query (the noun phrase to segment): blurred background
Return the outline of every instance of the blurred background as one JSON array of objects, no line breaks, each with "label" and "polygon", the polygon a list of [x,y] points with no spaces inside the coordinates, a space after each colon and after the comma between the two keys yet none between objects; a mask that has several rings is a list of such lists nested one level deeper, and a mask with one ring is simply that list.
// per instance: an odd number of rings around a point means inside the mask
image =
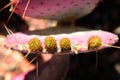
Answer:
[{"label": "blurred background", "polygon": [[[23,19],[22,20],[21,16],[15,13],[14,12],[10,19],[7,23],[7,20],[10,14],[9,9],[9,7],[5,8],[4,10],[0,12],[0,31],[1,35],[7,35],[7,33],[5,29],[2,24],[3,22],[14,32],[18,32],[20,31],[29,34],[39,34],[44,35],[62,33],[70,33],[76,31],[96,30],[100,30],[99,29],[111,32],[118,35],[120,38],[120,1],[118,0],[100,0],[95,9],[90,13],[73,21],[60,21],[58,22],[53,20],[39,19],[34,18],[26,17]],[[85,54],[71,55],[67,55],[67,57],[69,57],[69,61],[67,62],[68,58],[67,58],[66,63],[70,63],[63,66],[68,66],[70,67],[66,70],[66,76],[62,76],[64,77],[64,80],[120,80],[120,49],[108,48],[107,48],[99,51],[98,52],[98,64],[96,67],[96,52],[92,52]],[[1,8],[9,2],[9,0],[1,0],[0,3],[0,8]],[[28,60],[30,60],[36,55],[32,54],[29,57],[28,55]],[[120,46],[119,40],[116,44],[113,44],[116,46]],[[65,58],[61,58],[60,60],[55,58],[56,62]],[[58,75],[53,73],[51,76],[56,76]],[[47,65],[52,65],[49,63],[47,63]],[[28,73],[28,75],[31,75],[31,73]],[[0,80],[5,80],[1,78]],[[48,75],[47,78],[49,80],[49,79]],[[46,79],[46,78],[43,78],[43,80]],[[61,61],[60,64],[61,65],[62,65]],[[25,79],[28,80],[30,79]]]}]

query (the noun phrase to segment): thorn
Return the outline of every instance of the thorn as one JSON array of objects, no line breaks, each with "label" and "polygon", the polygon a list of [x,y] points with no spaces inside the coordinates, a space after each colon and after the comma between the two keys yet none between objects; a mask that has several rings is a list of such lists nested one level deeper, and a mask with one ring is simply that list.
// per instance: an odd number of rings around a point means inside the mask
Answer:
[{"label": "thorn", "polygon": [[6,8],[13,4],[12,0],[11,2],[6,5],[1,9],[0,8],[0,12],[4,10]]},{"label": "thorn", "polygon": [[31,0],[28,0],[25,8],[22,16],[22,18],[23,20],[28,7]]},{"label": "thorn", "polygon": [[11,8],[12,6],[12,9],[10,9],[11,13],[8,18],[7,23],[9,21],[16,8],[19,2],[17,4],[16,2],[14,9],[12,4]]}]

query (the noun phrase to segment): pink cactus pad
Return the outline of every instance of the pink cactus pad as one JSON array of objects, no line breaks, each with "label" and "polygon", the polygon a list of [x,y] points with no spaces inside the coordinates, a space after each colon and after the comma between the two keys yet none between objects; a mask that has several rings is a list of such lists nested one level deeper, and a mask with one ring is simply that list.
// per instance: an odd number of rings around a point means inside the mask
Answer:
[{"label": "pink cactus pad", "polygon": [[[91,51],[88,49],[88,39],[92,36],[96,36],[100,37],[101,41],[102,39],[102,44],[99,49],[101,49],[107,47],[106,45],[110,45],[109,46],[117,42],[118,40],[118,36],[112,33],[104,31],[99,30],[95,30],[93,31],[87,31],[79,32],[75,32],[68,34],[63,34],[51,35],[49,36],[53,36],[56,40],[58,45],[59,45],[59,41],[63,38],[69,38],[71,42],[71,46],[72,50],[69,52],[73,53],[75,52],[79,53],[83,53]],[[47,36],[32,35],[28,35],[21,33],[16,33],[13,35],[8,35],[6,39],[6,44],[7,46],[12,45],[12,47],[15,47],[13,48],[18,49],[18,45],[22,44],[23,45],[27,45],[28,41],[32,38],[36,37],[40,39],[42,43],[42,46],[44,46],[44,40],[46,37]],[[57,52],[60,53],[62,52]],[[44,54],[44,51],[43,52]]]},{"label": "pink cactus pad", "polygon": [[[60,19],[64,20],[62,19],[66,20],[79,18],[88,14],[96,7],[99,1],[100,0],[30,0],[30,1],[25,15],[30,17],[41,18],[53,19],[62,20]],[[15,11],[18,14],[23,15],[26,5],[28,0],[20,0],[18,5]],[[15,4],[16,2],[17,4],[18,0],[13,0]]]},{"label": "pink cactus pad", "polygon": [[19,75],[18,75],[11,80],[24,80],[25,75],[29,72],[25,72],[23,73]]}]

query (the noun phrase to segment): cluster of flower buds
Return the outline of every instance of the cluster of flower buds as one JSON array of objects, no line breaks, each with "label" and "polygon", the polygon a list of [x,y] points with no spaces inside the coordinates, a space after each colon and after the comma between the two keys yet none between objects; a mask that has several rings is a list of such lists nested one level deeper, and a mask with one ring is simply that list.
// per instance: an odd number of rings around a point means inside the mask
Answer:
[{"label": "cluster of flower buds", "polygon": [[[36,52],[51,53],[57,53],[57,52],[61,53],[74,52],[72,50],[74,49],[72,48],[76,49],[76,52],[77,51],[81,50],[79,49],[81,48],[77,48],[80,46],[82,45],[80,45],[76,46],[77,47],[76,48],[75,47],[75,45],[72,44],[70,39],[68,38],[62,38],[58,43],[57,40],[52,36],[48,36],[44,39],[44,43],[42,44],[43,43],[39,40],[41,39],[35,38],[30,39],[28,43],[29,49],[31,52]],[[92,36],[88,39],[87,46],[87,50],[96,50],[102,45],[102,41],[99,36]]]}]

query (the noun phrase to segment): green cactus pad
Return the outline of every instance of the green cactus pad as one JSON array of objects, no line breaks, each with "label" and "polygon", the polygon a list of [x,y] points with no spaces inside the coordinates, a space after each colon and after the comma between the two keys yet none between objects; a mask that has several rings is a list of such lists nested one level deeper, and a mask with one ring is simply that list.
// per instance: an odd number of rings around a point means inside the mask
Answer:
[{"label": "green cactus pad", "polygon": [[57,46],[55,38],[51,36],[47,36],[45,39],[44,46],[45,44],[45,48],[47,52],[53,53],[57,51]]},{"label": "green cactus pad", "polygon": [[43,47],[42,49],[42,44],[40,40],[37,38],[34,38],[30,39],[28,43],[30,51],[33,52],[35,52],[42,51]]},{"label": "green cactus pad", "polygon": [[98,49],[102,44],[102,39],[101,41],[100,37],[96,36],[93,36],[89,38],[88,43],[88,49]]},{"label": "green cactus pad", "polygon": [[71,50],[71,42],[69,38],[63,38],[60,40],[60,44],[61,52],[66,52],[70,50]]}]

